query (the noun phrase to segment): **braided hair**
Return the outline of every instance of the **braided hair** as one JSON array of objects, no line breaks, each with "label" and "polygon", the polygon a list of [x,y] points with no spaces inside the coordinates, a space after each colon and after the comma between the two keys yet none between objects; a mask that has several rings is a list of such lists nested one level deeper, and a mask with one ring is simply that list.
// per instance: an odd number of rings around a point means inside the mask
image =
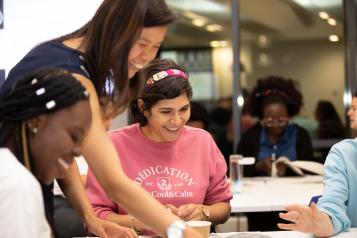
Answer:
[{"label": "braided hair", "polygon": [[86,90],[79,81],[74,78],[68,71],[52,67],[43,69],[30,74],[14,85],[9,94],[4,100],[0,102],[0,147],[4,146],[7,141],[11,140],[14,147],[14,152],[19,161],[24,164],[27,169],[31,170],[30,156],[28,152],[28,139],[26,123],[27,120],[43,114],[48,114],[73,105],[81,100],[88,100],[89,96]]},{"label": "braided hair", "polygon": [[267,105],[275,103],[280,103],[286,106],[290,118],[298,114],[302,105],[303,101],[302,95],[297,89],[291,79],[286,79],[282,77],[278,76],[269,76],[265,78],[258,79],[257,84],[254,89],[253,89],[248,101],[249,102],[248,107],[251,114],[260,118],[263,118],[263,108]]}]

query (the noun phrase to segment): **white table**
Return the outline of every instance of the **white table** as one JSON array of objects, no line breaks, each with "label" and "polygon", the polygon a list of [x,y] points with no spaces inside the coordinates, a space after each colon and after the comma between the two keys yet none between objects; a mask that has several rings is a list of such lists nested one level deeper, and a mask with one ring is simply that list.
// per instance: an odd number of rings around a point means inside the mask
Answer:
[{"label": "white table", "polygon": [[[212,238],[225,238],[230,236],[234,234],[242,234],[246,233],[251,234],[260,234],[265,235],[271,238],[316,238],[313,235],[294,231],[275,231],[273,232],[242,232],[222,233],[218,233],[211,236],[209,237]],[[357,236],[357,228],[352,228],[348,231],[344,232],[332,237],[341,238],[356,238]],[[236,237],[239,238],[239,236]],[[253,235],[252,238],[254,237]]]},{"label": "white table", "polygon": [[321,195],[323,191],[323,180],[321,176],[306,176],[304,177],[287,177],[283,178],[277,177],[265,177],[243,178],[243,185],[239,194],[234,194],[232,201],[230,201],[232,213],[249,212],[257,212],[280,211],[285,210],[285,207],[290,204],[300,204],[307,205],[313,196]]},{"label": "white table", "polygon": [[[211,233],[210,238],[226,238],[235,234],[237,234],[236,238],[242,237],[247,238],[249,238],[246,236],[242,236],[247,234],[252,235],[252,238],[254,238],[253,234],[259,234],[264,235],[270,238],[316,238],[313,235],[294,231],[275,231],[273,232],[240,232],[222,233],[218,233],[212,234]],[[351,228],[351,229],[345,232],[344,232],[332,237],[341,238],[356,238],[357,236],[357,228]],[[140,236],[138,237],[145,238],[154,238],[158,237],[157,235],[156,237],[150,236]]]}]

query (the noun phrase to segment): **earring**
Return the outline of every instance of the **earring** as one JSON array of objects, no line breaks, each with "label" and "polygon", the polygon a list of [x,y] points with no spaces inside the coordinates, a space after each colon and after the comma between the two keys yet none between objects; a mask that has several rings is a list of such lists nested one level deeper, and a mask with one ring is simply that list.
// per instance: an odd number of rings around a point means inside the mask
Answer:
[{"label": "earring", "polygon": [[38,130],[38,128],[37,127],[33,127],[32,124],[28,123],[28,127],[31,131],[32,133],[37,134]]}]

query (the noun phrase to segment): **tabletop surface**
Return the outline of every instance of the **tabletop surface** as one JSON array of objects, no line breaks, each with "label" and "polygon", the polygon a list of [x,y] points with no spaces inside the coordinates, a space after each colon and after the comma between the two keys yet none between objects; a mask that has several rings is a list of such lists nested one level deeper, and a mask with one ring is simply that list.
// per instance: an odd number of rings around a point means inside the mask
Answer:
[{"label": "tabletop surface", "polygon": [[323,191],[323,180],[322,176],[305,176],[303,177],[265,177],[243,178],[242,186],[239,193],[235,193],[230,203],[232,213],[243,212],[254,212],[277,211],[283,211],[288,204],[303,204],[307,205],[313,196],[321,195]]},{"label": "tabletop surface", "polygon": [[[211,234],[209,238],[315,238],[313,235],[294,231],[275,231],[273,232],[241,232],[219,233],[215,233]],[[341,238],[356,238],[357,236],[357,228],[352,228],[347,231],[332,237]],[[153,236],[139,236],[142,238],[156,238]]]}]

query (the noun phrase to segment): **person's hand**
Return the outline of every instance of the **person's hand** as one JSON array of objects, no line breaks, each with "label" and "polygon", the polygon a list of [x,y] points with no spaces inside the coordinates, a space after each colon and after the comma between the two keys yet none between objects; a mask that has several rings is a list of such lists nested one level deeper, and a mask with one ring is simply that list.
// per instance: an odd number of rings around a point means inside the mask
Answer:
[{"label": "person's hand", "polygon": [[200,204],[187,204],[180,206],[177,210],[176,215],[182,219],[186,221],[193,220],[203,220],[204,216],[202,212],[202,205]]},{"label": "person's hand", "polygon": [[178,207],[177,209],[174,205],[170,204],[165,204],[166,209],[173,213],[173,214],[177,215]]},{"label": "person's hand", "polygon": [[126,227],[120,226],[112,222],[100,219],[96,217],[92,217],[88,219],[86,219],[85,225],[89,233],[93,234],[101,238],[136,238],[138,237],[135,232],[131,229]]},{"label": "person's hand", "polygon": [[278,223],[278,227],[285,230],[293,230],[307,233],[311,233],[317,236],[322,237],[329,236],[333,235],[333,227],[330,219],[327,214],[320,211],[317,207],[315,203],[311,203],[310,207],[299,205],[291,205],[286,208],[287,212],[285,213],[279,213],[279,217],[292,223],[289,224]]},{"label": "person's hand", "polygon": [[280,162],[275,163],[275,164],[277,171],[277,175],[281,177],[285,175],[286,173],[286,171],[287,167],[285,162],[280,161]]},{"label": "person's hand", "polygon": [[259,171],[265,172],[266,174],[270,176],[271,174],[272,162],[272,158],[270,157],[266,157],[265,159],[261,160],[256,163],[256,169]]}]

